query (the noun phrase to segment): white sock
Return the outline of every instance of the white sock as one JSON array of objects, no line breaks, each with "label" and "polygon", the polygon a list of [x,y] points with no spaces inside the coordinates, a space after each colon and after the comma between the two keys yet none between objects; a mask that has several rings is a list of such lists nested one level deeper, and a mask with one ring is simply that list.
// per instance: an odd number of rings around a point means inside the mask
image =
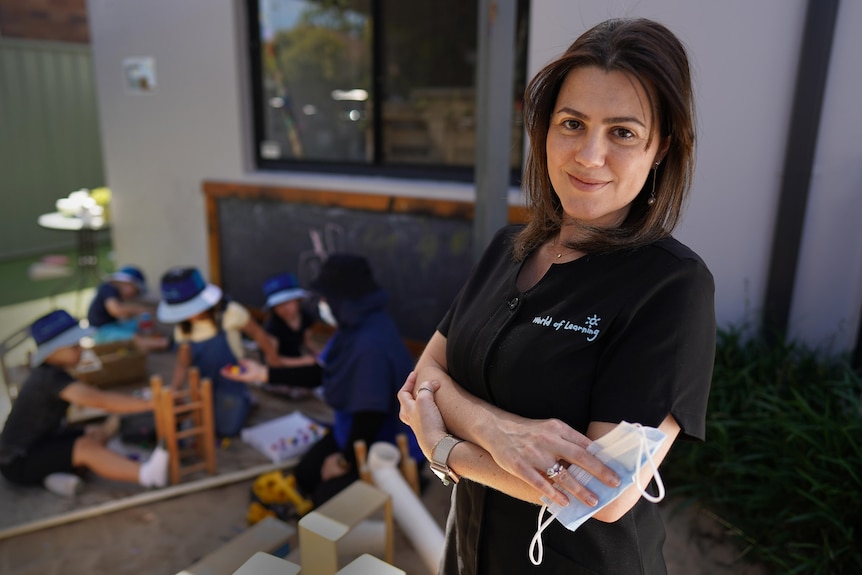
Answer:
[{"label": "white sock", "polygon": [[163,447],[159,446],[154,449],[150,457],[145,463],[141,464],[139,472],[139,482],[142,486],[149,487],[163,487],[167,485],[168,476],[169,454]]}]

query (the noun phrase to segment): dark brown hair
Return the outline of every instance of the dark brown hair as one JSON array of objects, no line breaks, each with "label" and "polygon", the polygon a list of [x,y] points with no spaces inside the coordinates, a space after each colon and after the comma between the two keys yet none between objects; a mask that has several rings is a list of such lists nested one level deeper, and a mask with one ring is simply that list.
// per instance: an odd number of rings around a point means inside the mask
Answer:
[{"label": "dark brown hair", "polygon": [[[548,176],[546,141],[554,106],[565,77],[572,69],[594,66],[607,72],[618,71],[627,74],[642,87],[648,98],[652,115],[651,130],[647,146],[651,144],[658,128],[662,138],[669,137],[669,148],[659,168],[648,177],[644,187],[633,202],[627,218],[618,228],[599,228],[583,225],[584,240],[567,246],[590,253],[606,252],[645,245],[669,235],[678,223],[690,188],[694,170],[695,118],[690,69],[685,48],[672,32],[659,23],[645,19],[615,19],[600,23],[581,35],[560,57],[543,68],[530,82],[525,91],[525,123],[530,141],[523,182],[528,200],[530,217],[527,225],[516,238],[513,256],[520,261],[534,249],[559,231],[563,220],[563,209]],[[646,204],[655,176],[656,202],[651,206]]]}]

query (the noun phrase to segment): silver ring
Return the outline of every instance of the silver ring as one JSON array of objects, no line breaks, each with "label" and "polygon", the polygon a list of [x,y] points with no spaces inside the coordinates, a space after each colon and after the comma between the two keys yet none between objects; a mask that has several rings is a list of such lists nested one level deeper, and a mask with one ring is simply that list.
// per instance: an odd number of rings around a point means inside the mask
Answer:
[{"label": "silver ring", "polygon": [[565,470],[564,466],[558,462],[546,470],[546,475],[549,479],[553,479]]},{"label": "silver ring", "polygon": [[417,395],[418,397],[418,393],[422,391],[427,391],[432,393],[433,396],[433,391],[431,388],[427,387],[420,387],[417,391]]}]

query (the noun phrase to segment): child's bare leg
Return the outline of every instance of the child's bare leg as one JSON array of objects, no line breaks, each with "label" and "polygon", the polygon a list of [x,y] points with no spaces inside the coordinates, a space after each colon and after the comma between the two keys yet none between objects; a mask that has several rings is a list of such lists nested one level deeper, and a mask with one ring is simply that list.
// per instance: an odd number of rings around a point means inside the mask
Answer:
[{"label": "child's bare leg", "polygon": [[118,481],[137,483],[141,465],[107,448],[98,439],[86,434],[75,441],[72,456],[72,463],[76,466],[85,466],[98,475],[105,478]]}]

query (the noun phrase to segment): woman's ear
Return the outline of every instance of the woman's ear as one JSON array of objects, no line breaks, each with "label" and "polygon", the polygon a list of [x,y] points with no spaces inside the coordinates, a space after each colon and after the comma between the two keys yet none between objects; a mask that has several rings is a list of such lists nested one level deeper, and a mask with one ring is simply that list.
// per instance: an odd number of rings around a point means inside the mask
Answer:
[{"label": "woman's ear", "polygon": [[671,136],[667,136],[662,138],[660,144],[659,149],[656,154],[654,162],[655,165],[660,164],[664,159],[666,155],[670,145],[671,140]]}]

